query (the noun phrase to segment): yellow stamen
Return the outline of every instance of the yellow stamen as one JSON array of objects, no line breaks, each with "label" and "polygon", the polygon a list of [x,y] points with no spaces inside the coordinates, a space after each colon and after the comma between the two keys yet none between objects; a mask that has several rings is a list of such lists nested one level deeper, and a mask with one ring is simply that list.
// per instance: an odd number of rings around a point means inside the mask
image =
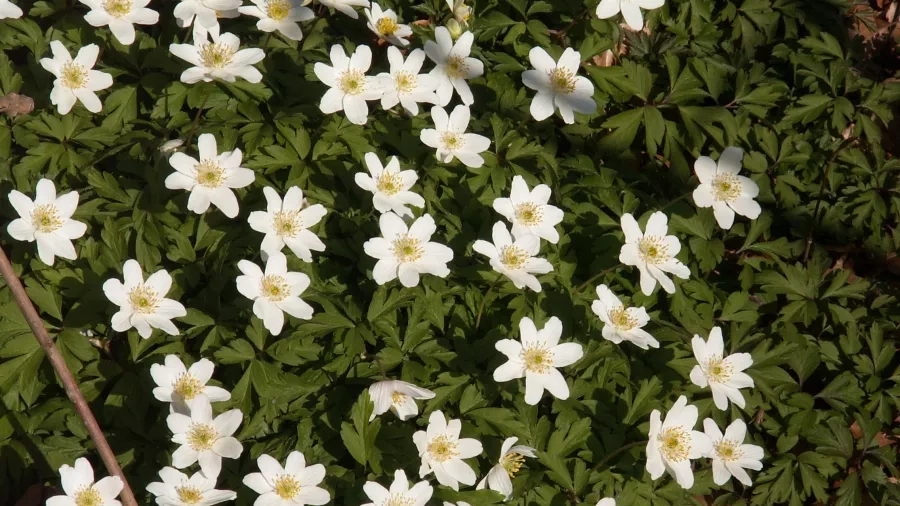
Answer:
[{"label": "yellow stamen", "polygon": [[34,207],[31,213],[31,218],[32,224],[37,232],[48,233],[53,232],[61,228],[64,222],[60,216],[57,207],[53,204],[42,204]]},{"label": "yellow stamen", "polygon": [[457,450],[458,443],[447,436],[442,434],[432,439],[427,446],[427,451],[432,459],[439,462],[445,462],[458,456],[459,454]]}]

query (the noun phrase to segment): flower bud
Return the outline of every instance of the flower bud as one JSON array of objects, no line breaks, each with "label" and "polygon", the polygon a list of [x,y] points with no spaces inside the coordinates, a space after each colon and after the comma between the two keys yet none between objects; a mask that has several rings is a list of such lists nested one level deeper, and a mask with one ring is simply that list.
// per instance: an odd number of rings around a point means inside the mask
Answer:
[{"label": "flower bud", "polygon": [[460,23],[455,19],[451,19],[447,22],[446,26],[452,38],[455,40],[457,39],[463,34],[464,30]]}]

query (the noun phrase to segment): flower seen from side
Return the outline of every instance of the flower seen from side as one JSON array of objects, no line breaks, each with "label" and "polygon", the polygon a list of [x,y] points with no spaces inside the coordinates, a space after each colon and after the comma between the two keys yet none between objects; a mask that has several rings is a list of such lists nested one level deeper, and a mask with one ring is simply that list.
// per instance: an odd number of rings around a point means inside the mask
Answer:
[{"label": "flower seen from side", "polygon": [[77,256],[72,240],[82,237],[88,228],[85,223],[70,219],[78,206],[79,194],[74,190],[58,197],[53,181],[41,178],[36,185],[34,201],[16,189],[9,192],[8,199],[19,217],[8,224],[7,230],[12,238],[19,241],[36,242],[39,260],[47,265],[52,266],[57,256],[74,261]]},{"label": "flower seen from side", "polygon": [[693,191],[693,197],[697,206],[703,208],[712,207],[717,222],[722,229],[731,229],[736,213],[751,219],[755,219],[761,214],[761,207],[754,199],[759,195],[759,187],[752,179],[739,175],[743,153],[742,149],[735,147],[729,147],[723,151],[717,163],[710,158],[705,156],[698,158],[694,166],[700,185]]},{"label": "flower seen from side", "polygon": [[406,420],[417,415],[419,412],[416,400],[425,400],[435,398],[435,393],[430,390],[399,380],[386,380],[372,384],[369,388],[369,395],[374,404],[374,408],[369,421],[390,410],[402,421]]},{"label": "flower seen from side", "polygon": [[76,102],[80,101],[90,113],[99,113],[102,109],[102,104],[95,92],[111,87],[113,83],[112,76],[103,72],[93,70],[99,53],[99,47],[95,44],[90,44],[79,49],[74,60],[61,41],[55,40],[49,43],[53,58],[42,58],[40,62],[41,66],[56,77],[50,95],[51,104],[57,106],[58,113],[64,115],[69,113]]},{"label": "flower seen from side", "polygon": [[702,388],[709,387],[712,393],[714,402],[717,408],[721,410],[727,410],[729,400],[741,408],[745,408],[745,400],[739,389],[755,386],[753,379],[743,371],[753,364],[752,356],[748,353],[735,353],[726,356],[724,352],[724,342],[721,327],[712,327],[707,342],[695,334],[692,339],[692,346],[695,357],[698,363],[691,371],[690,376],[691,382]]},{"label": "flower seen from side", "polygon": [[151,336],[153,327],[159,329],[170,335],[178,335],[179,331],[170,319],[186,316],[187,312],[182,304],[172,299],[165,298],[172,285],[172,278],[166,270],[160,269],[144,280],[142,270],[138,262],[132,258],[123,264],[123,281],[112,278],[103,283],[103,290],[107,298],[121,309],[112,316],[112,328],[119,333],[134,327],[142,338],[146,339]]},{"label": "flower seen from side", "polygon": [[397,215],[392,212],[381,214],[379,225],[382,236],[370,239],[364,245],[365,254],[378,260],[373,270],[373,277],[380,286],[398,277],[403,286],[412,287],[419,285],[420,274],[430,274],[445,278],[450,272],[447,263],[453,259],[453,251],[447,246],[430,241],[436,230],[435,222],[429,214],[422,215],[409,226]]},{"label": "flower seen from side", "polygon": [[237,279],[238,291],[253,302],[253,313],[262,320],[266,329],[274,335],[280,334],[284,324],[284,312],[299,319],[310,320],[313,315],[313,308],[299,297],[308,287],[311,281],[306,274],[288,271],[286,258],[284,254],[277,252],[268,256],[264,271],[253,262],[242,260],[238,262],[238,267],[242,273]]},{"label": "flower seen from side", "polygon": [[669,294],[676,292],[674,283],[665,273],[671,273],[682,279],[687,279],[690,275],[690,269],[675,257],[681,249],[681,245],[677,237],[668,234],[667,218],[664,213],[657,211],[648,220],[645,231],[641,231],[637,222],[630,213],[622,214],[621,224],[625,237],[625,243],[620,250],[619,259],[623,264],[639,267],[640,275],[640,286],[643,294],[650,296],[658,282]]},{"label": "flower seen from side", "polygon": [[513,492],[513,485],[511,480],[523,465],[526,457],[532,458],[536,457],[536,449],[522,445],[514,445],[519,439],[515,437],[509,437],[502,444],[500,457],[497,464],[493,466],[486,476],[479,482],[476,488],[480,490],[485,488],[485,486],[504,495],[507,502],[511,499]]},{"label": "flower seen from side", "polygon": [[418,450],[421,460],[419,474],[421,479],[433,472],[438,482],[455,490],[459,491],[459,482],[469,486],[474,485],[476,481],[476,475],[472,468],[463,460],[475,457],[481,454],[483,450],[481,442],[471,438],[460,438],[461,426],[460,420],[454,419],[447,421],[444,415],[440,410],[431,412],[426,430],[416,432],[413,436],[413,440]]},{"label": "flower seen from side", "polygon": [[495,271],[510,279],[517,288],[521,289],[526,286],[536,292],[540,292],[543,286],[534,274],[545,274],[553,271],[553,266],[545,259],[536,257],[540,248],[540,239],[533,235],[527,235],[513,239],[504,223],[499,221],[494,224],[492,231],[492,243],[484,240],[477,240],[473,246],[473,250],[490,258],[490,264]]},{"label": "flower seen from side", "polygon": [[625,307],[616,295],[605,285],[599,285],[596,290],[598,298],[592,304],[591,309],[604,323],[602,334],[604,338],[618,345],[623,341],[628,341],[645,350],[650,347],[659,348],[659,342],[651,335],[642,329],[650,320],[645,307]]}]

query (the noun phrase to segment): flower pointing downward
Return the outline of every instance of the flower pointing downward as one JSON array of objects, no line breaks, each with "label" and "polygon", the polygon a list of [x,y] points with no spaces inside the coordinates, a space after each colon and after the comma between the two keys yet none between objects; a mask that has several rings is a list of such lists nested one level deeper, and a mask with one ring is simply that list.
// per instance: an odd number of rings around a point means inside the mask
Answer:
[{"label": "flower pointing downward", "polygon": [[492,490],[496,491],[505,495],[505,500],[510,500],[513,493],[513,485],[511,480],[524,464],[525,457],[533,458],[536,457],[536,449],[522,445],[515,445],[519,438],[511,437],[505,440],[502,445],[500,458],[498,462],[478,484],[476,488],[479,490],[484,489],[486,484]]},{"label": "flower pointing downward", "polygon": [[123,266],[123,282],[116,279],[109,279],[103,285],[103,291],[109,300],[121,308],[112,318],[112,328],[118,332],[123,332],[134,327],[142,338],[146,339],[151,336],[152,328],[158,328],[171,335],[179,335],[177,327],[171,322],[172,318],[186,316],[187,312],[182,304],[165,296],[170,290],[172,282],[171,276],[163,269],[158,270],[144,281],[141,267],[135,259],[128,259]]},{"label": "flower pointing downward", "polygon": [[706,342],[697,335],[693,336],[692,343],[693,352],[698,364],[692,370],[690,374],[691,381],[702,388],[709,386],[716,407],[721,410],[727,410],[729,400],[741,408],[745,407],[745,400],[739,389],[755,386],[753,379],[743,371],[753,364],[752,356],[748,353],[735,353],[728,356],[724,355],[724,344],[722,332],[720,327],[713,327]]},{"label": "flower pointing downward", "polygon": [[79,194],[74,190],[58,197],[54,183],[48,179],[41,179],[36,186],[36,192],[34,201],[17,190],[12,190],[7,198],[20,217],[7,225],[7,232],[15,239],[20,241],[37,242],[38,257],[43,263],[52,266],[56,256],[71,260],[77,259],[77,255],[71,240],[82,237],[88,228],[84,223],[70,219],[78,206]]}]

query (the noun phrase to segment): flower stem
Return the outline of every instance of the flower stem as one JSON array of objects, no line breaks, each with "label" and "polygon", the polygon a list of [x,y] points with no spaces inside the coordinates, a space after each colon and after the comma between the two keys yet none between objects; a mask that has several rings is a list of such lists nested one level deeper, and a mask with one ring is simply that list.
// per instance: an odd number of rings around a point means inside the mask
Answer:
[{"label": "flower stem", "polygon": [[488,300],[493,292],[494,289],[503,276],[499,272],[495,280],[491,284],[488,290],[485,294],[482,300],[477,313],[475,325],[474,330],[477,330],[480,324],[484,309]]},{"label": "flower stem", "polygon": [[190,146],[192,140],[199,124],[200,117],[201,117],[204,109],[212,93],[212,87],[207,87],[207,91],[196,115],[195,116],[190,132],[184,146]]},{"label": "flower stem", "polygon": [[646,444],[646,441],[637,441],[625,445],[620,447],[608,454],[592,468],[595,471],[614,457],[634,447],[642,444]]},{"label": "flower stem", "polygon": [[623,266],[621,262],[609,268],[604,270],[597,274],[593,276],[588,280],[580,285],[574,290],[573,295],[576,295],[587,286],[591,284],[592,282],[610,272]]}]

